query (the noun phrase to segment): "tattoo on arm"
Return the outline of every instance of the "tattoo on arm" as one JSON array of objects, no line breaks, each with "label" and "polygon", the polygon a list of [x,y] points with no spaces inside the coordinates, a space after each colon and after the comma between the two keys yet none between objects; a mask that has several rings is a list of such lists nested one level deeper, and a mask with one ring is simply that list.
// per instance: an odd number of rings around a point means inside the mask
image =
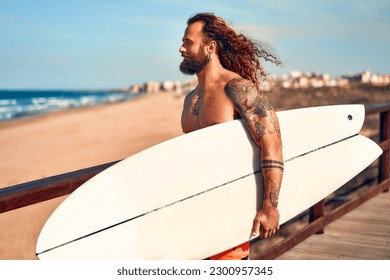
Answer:
[{"label": "tattoo on arm", "polygon": [[278,205],[278,200],[281,183],[276,183],[269,174],[269,173],[274,171],[279,170],[279,174],[283,174],[284,167],[284,163],[280,161],[272,160],[263,160],[261,161],[261,165],[263,172],[263,176],[265,180],[265,182],[268,186],[268,190],[269,194],[265,193],[265,196],[269,195],[270,201],[272,206],[276,208]]},{"label": "tattoo on arm", "polygon": [[270,200],[273,207],[277,208],[278,204],[279,193],[280,187],[278,186],[273,182],[272,181],[272,186],[270,192]]},{"label": "tattoo on arm", "polygon": [[280,161],[272,160],[263,160],[262,159],[261,164],[262,169],[266,169],[277,168],[282,170],[283,172],[284,168],[284,163]]},{"label": "tattoo on arm", "polygon": [[228,82],[225,88],[226,93],[233,101],[248,129],[255,141],[261,149],[261,166],[263,171],[264,193],[264,198],[269,202],[271,206],[277,208],[278,204],[278,200],[282,177],[284,169],[284,165],[281,158],[275,158],[267,143],[271,142],[274,143],[274,135],[281,140],[280,129],[276,115],[272,106],[269,102],[267,98],[260,93],[251,81],[238,77]]},{"label": "tattoo on arm", "polygon": [[[253,83],[247,80],[237,77],[228,82],[225,88],[226,93],[234,102],[243,119],[247,124],[248,126],[253,128],[253,135],[256,141],[259,141],[267,132],[270,134],[276,133],[280,138],[280,131],[278,122],[274,114],[274,110],[268,99],[259,92]],[[261,121],[262,118],[268,118],[272,126],[266,128],[264,124]]]}]

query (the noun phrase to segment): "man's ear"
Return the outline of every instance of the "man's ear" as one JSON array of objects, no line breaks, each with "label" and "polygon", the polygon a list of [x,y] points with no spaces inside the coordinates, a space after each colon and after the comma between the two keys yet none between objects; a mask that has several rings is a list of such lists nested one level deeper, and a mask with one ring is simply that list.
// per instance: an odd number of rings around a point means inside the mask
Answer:
[{"label": "man's ear", "polygon": [[217,48],[217,44],[216,41],[213,40],[209,42],[208,47],[208,52],[212,53],[215,52],[216,52]]}]

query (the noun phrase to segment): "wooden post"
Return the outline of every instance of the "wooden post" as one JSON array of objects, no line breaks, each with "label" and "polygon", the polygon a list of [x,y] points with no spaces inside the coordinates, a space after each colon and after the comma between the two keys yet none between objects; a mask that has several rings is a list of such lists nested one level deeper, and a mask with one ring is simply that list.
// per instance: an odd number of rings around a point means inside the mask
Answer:
[{"label": "wooden post", "polygon": [[[309,222],[311,223],[320,218],[324,216],[325,212],[325,200],[322,200],[316,204],[312,207],[311,206],[310,211]],[[322,229],[316,232],[315,234],[322,234],[324,233],[324,229],[322,227]]]},{"label": "wooden post", "polygon": [[[390,178],[390,149],[388,144],[390,140],[390,113],[389,111],[385,111],[380,114],[380,139],[378,141],[388,143],[383,147],[384,151],[381,157],[380,156],[379,171],[379,183],[384,181],[389,178]],[[386,188],[385,192],[389,192],[389,188]]]}]

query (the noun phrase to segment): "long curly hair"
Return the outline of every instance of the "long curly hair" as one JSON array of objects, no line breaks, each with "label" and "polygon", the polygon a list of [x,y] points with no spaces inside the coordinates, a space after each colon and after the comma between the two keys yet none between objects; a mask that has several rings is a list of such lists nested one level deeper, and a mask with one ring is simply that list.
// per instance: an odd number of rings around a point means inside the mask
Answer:
[{"label": "long curly hair", "polygon": [[283,64],[275,53],[269,46],[264,44],[262,45],[249,39],[245,36],[235,31],[226,21],[212,13],[198,13],[188,18],[187,25],[200,21],[204,22],[203,32],[206,36],[206,43],[212,40],[216,41],[217,45],[217,53],[220,61],[223,67],[238,74],[242,77],[251,80],[260,91],[261,86],[261,80],[265,79],[267,74],[260,63],[259,59],[262,58],[277,65]]}]

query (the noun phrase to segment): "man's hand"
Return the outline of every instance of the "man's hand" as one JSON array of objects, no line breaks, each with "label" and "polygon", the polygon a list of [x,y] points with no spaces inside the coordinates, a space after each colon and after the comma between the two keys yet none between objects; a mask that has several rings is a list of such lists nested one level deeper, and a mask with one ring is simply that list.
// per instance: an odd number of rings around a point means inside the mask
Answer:
[{"label": "man's hand", "polygon": [[257,212],[256,216],[253,222],[253,224],[251,236],[255,236],[259,235],[260,238],[267,238],[273,235],[280,228],[279,223],[279,212],[277,208],[270,206],[272,207],[265,207],[261,209]]}]

